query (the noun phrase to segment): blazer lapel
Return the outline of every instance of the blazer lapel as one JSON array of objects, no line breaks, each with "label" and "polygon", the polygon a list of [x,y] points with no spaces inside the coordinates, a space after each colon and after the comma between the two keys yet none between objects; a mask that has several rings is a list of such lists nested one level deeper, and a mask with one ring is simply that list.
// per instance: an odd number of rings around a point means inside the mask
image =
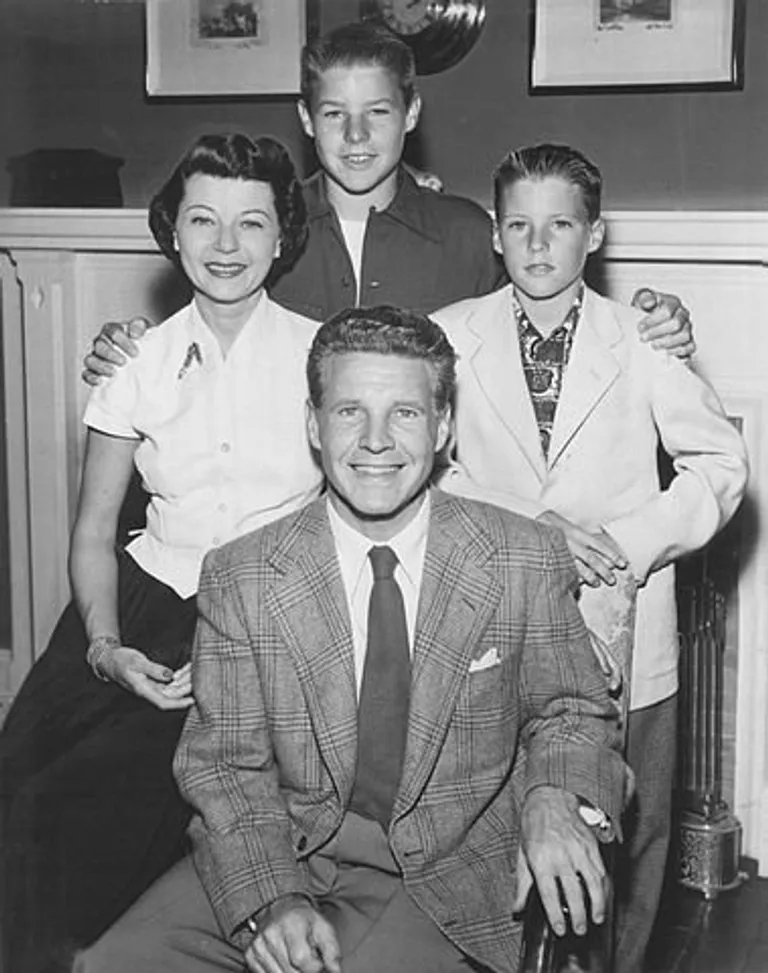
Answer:
[{"label": "blazer lapel", "polygon": [[[511,301],[511,287],[506,287],[495,296],[496,300],[489,313],[471,318],[466,325],[475,338],[475,344],[467,350],[469,368],[474,372],[478,385],[491,408],[516,442],[524,457],[541,482],[546,478],[546,469],[536,420],[522,366],[516,324]],[[504,449],[504,443],[499,443],[499,449]]]},{"label": "blazer lapel", "polygon": [[412,663],[412,679],[408,736],[402,782],[394,810],[395,814],[404,811],[416,801],[430,773],[440,751],[445,729],[452,715],[457,696],[465,679],[475,645],[497,607],[502,591],[497,579],[481,567],[493,549],[485,534],[475,530],[468,537],[465,523],[459,523],[453,509],[454,502],[438,491],[432,491],[433,503],[419,605]]},{"label": "blazer lapel", "polygon": [[353,646],[348,608],[334,543],[327,517],[325,500],[321,499],[305,508],[297,519],[293,530],[281,548],[274,553],[272,563],[278,574],[277,582],[266,592],[266,604],[275,619],[293,659],[318,744],[339,792],[342,803],[346,803],[354,778],[356,754],[357,716]]},{"label": "blazer lapel", "polygon": [[565,374],[562,392],[557,406],[548,459],[549,468],[555,465],[559,456],[620,374],[621,367],[612,349],[623,339],[622,331],[610,307],[590,291],[586,291],[584,309],[577,329],[569,362]]}]

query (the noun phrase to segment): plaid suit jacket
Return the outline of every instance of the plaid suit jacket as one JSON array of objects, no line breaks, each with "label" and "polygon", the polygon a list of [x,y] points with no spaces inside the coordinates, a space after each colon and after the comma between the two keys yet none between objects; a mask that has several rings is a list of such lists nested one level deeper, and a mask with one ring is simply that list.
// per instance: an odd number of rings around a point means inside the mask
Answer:
[{"label": "plaid suit jacket", "polygon": [[[493,506],[434,492],[413,654],[411,705],[403,776],[388,835],[409,894],[459,947],[497,971],[517,968],[521,931],[512,918],[520,804],[529,789],[550,782],[587,798],[619,820],[625,775],[614,713],[573,596],[575,570],[561,534]],[[194,706],[190,711],[174,764],[180,788],[197,812],[191,827],[195,863],[223,930],[238,942],[237,927],[251,914],[282,894],[308,891],[306,861],[339,827],[351,794],[356,760],[356,701],[352,641],[347,604],[323,499],[207,555],[199,589],[200,618],[193,659]]]}]

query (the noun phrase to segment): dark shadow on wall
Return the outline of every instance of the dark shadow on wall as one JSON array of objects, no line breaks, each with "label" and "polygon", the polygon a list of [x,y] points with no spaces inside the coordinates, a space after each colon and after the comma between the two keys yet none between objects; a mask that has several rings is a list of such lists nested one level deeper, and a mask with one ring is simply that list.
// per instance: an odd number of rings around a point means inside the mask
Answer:
[{"label": "dark shadow on wall", "polygon": [[7,473],[7,455],[4,370],[4,359],[2,306],[0,302],[0,647],[8,647],[12,645],[11,617],[10,558],[8,511],[9,503]]}]

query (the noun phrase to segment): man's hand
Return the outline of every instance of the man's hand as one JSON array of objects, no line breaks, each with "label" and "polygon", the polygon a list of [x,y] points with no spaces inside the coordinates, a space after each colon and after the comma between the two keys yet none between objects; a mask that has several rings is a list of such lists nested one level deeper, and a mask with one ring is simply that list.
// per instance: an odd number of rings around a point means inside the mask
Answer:
[{"label": "man's hand", "polygon": [[87,383],[94,386],[99,384],[103,378],[112,376],[115,372],[115,368],[124,365],[129,357],[135,357],[139,351],[135,341],[141,338],[152,324],[144,318],[134,318],[126,322],[110,322],[105,324],[93,342],[92,351],[84,358],[83,365],[82,379]]},{"label": "man's hand", "polygon": [[147,700],[160,709],[166,710],[190,708],[194,701],[191,692],[191,665],[187,664],[175,672],[167,667],[152,661],[141,651],[127,646],[120,646],[105,653],[99,658],[98,669],[109,680],[117,683],[127,690]]},{"label": "man's hand", "polygon": [[271,907],[259,934],[255,937],[245,953],[246,965],[252,973],[341,973],[340,950],[334,928],[308,902],[294,896],[290,896],[277,902]]},{"label": "man's hand", "polygon": [[612,586],[616,583],[615,570],[622,570],[628,566],[628,560],[613,538],[603,530],[591,532],[582,528],[553,511],[546,511],[537,517],[539,521],[561,529],[565,535],[567,544],[576,564],[581,581],[591,587],[597,587],[602,583]]},{"label": "man's hand", "polygon": [[530,791],[523,808],[521,822],[521,848],[518,858],[517,893],[513,908],[516,913],[523,910],[534,880],[550,925],[559,937],[565,934],[567,926],[560,895],[561,889],[570,917],[570,924],[575,934],[582,935],[587,931],[588,913],[594,923],[601,924],[605,919],[607,903],[607,876],[596,838],[580,816],[577,797],[557,787],[543,786]]},{"label": "man's hand", "polygon": [[645,316],[637,325],[642,340],[650,343],[655,350],[666,350],[680,358],[687,358],[693,355],[696,350],[690,313],[677,296],[655,291],[649,288],[642,288],[635,293],[632,302],[633,306],[646,312]]},{"label": "man's hand", "polygon": [[425,171],[408,166],[408,170],[419,187],[429,189],[440,194],[444,188],[442,179],[436,174],[431,172]]}]

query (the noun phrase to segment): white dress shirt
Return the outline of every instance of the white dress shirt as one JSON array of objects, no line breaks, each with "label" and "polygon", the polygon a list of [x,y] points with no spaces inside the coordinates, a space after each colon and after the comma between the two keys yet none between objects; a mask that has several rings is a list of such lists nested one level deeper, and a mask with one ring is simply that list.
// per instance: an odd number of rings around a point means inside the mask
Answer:
[{"label": "white dress shirt", "polygon": [[[373,546],[383,546],[383,542],[373,542],[342,519],[329,498],[328,503],[329,522],[335,543],[351,619],[357,692],[359,697],[367,647],[368,610],[373,582],[373,574],[368,553]],[[431,501],[427,492],[415,517],[394,537],[385,544],[395,552],[398,560],[394,575],[403,597],[408,635],[409,649],[412,655],[429,524]]]},{"label": "white dress shirt", "polygon": [[134,459],[150,497],[146,527],[126,548],[145,571],[174,589],[183,598],[195,593],[202,559],[208,550],[295,510],[319,493],[323,477],[311,454],[305,430],[306,357],[317,323],[285,310],[264,294],[224,359],[217,340],[193,302],[142,338],[140,354],[93,391],[84,415],[85,425],[110,435],[141,440]]}]

